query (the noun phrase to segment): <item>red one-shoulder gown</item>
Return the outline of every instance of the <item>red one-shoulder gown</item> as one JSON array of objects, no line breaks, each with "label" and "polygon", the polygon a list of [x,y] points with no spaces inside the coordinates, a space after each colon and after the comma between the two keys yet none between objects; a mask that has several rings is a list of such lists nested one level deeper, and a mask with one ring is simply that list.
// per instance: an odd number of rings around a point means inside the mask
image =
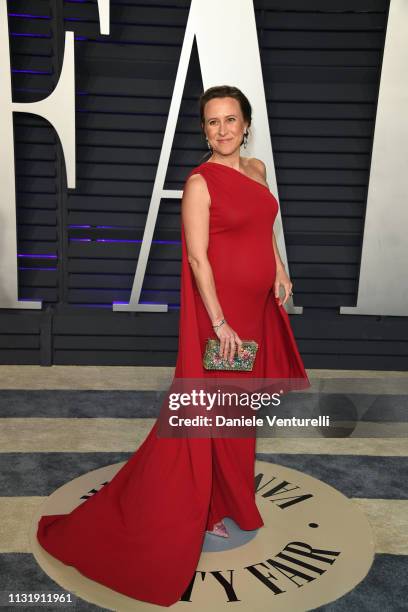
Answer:
[{"label": "red one-shoulder gown", "polygon": [[[200,557],[205,531],[224,517],[231,517],[244,531],[262,527],[263,522],[255,502],[254,478],[255,438],[164,438],[157,435],[157,420],[146,439],[109,483],[68,514],[43,515],[38,524],[37,538],[44,549],[64,563],[73,566],[86,576],[129,597],[167,607],[180,599],[192,579]],[[252,376],[260,378],[279,378],[298,379],[300,389],[310,386],[293,334],[287,312],[274,295],[273,285],[276,271],[272,239],[272,230],[279,204],[267,187],[239,171],[219,163],[207,162],[194,168],[191,173],[200,173],[206,181],[211,198],[208,257],[212,267],[218,296],[225,318],[242,339],[255,339],[260,343]],[[206,339],[215,336],[188,262],[184,230],[182,225],[181,299],[178,354],[174,377],[179,378],[200,378],[221,374],[203,369],[202,360]],[[222,372],[222,376],[236,375],[240,372]]]}]

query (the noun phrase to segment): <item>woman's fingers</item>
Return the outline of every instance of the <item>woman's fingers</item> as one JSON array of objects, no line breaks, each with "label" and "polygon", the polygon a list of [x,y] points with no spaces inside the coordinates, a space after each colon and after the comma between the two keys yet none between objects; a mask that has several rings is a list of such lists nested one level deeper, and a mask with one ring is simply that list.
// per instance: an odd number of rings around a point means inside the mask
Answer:
[{"label": "woman's fingers", "polygon": [[221,337],[220,340],[220,345],[219,354],[222,358],[224,356],[225,344],[225,338]]},{"label": "woman's fingers", "polygon": [[225,353],[224,356],[225,359],[229,359],[231,362],[231,350],[234,351],[235,345],[234,339],[231,335],[227,340]]},{"label": "woman's fingers", "polygon": [[221,336],[220,339],[220,352],[219,350],[220,356],[224,359],[226,359],[229,347],[229,345],[228,336]]},{"label": "woman's fingers", "polygon": [[292,283],[284,284],[285,296],[282,302],[281,301],[281,305],[284,305],[289,298],[291,294],[292,290]]},{"label": "woman's fingers", "polygon": [[232,364],[233,358],[234,360],[234,355],[236,351],[236,345],[235,338],[234,335],[231,339],[230,348],[229,359]]},{"label": "woman's fingers", "polygon": [[229,359],[231,351],[231,350],[235,350],[235,342],[233,341],[233,337],[222,335],[224,336],[220,336],[220,347],[219,352],[220,356],[224,359]]},{"label": "woman's fingers", "polygon": [[235,354],[239,355],[242,349],[242,340],[235,334],[231,336],[225,336],[220,339],[220,354],[223,358],[232,362],[234,358]]},{"label": "woman's fingers", "polygon": [[235,353],[239,355],[242,349],[242,341],[240,337],[230,327],[226,328],[223,326],[225,328],[220,330],[219,334],[220,346],[219,350],[219,354],[223,359],[228,360],[232,363]]}]

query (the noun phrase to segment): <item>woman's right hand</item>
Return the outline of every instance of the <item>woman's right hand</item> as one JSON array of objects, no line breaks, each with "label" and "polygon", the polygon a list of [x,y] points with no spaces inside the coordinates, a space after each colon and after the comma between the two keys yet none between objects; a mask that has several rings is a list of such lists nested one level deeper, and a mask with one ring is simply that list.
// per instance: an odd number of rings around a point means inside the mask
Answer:
[{"label": "woman's right hand", "polygon": [[232,363],[234,356],[236,351],[238,356],[242,347],[242,340],[235,331],[231,328],[227,322],[224,322],[218,329],[214,330],[220,341],[220,356],[224,359],[229,359],[230,363]]}]

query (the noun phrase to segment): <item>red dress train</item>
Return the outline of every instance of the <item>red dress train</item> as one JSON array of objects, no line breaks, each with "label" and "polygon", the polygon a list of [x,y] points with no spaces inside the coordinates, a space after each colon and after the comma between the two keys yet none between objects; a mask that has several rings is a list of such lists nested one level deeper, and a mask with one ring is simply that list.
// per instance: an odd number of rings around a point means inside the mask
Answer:
[{"label": "red dress train", "polygon": [[[254,478],[255,438],[165,438],[157,436],[157,420],[146,439],[108,484],[68,514],[43,515],[38,524],[37,538],[43,548],[65,564],[72,565],[86,576],[132,598],[168,607],[180,599],[192,579],[200,557],[205,531],[224,517],[231,517],[244,531],[262,527],[263,522],[255,502]],[[260,344],[251,376],[259,378],[277,378],[298,379],[300,389],[310,386],[293,334],[286,310],[278,305],[273,288],[276,272],[272,238],[272,228],[278,209],[278,203],[267,187],[236,170],[219,163],[207,162],[195,167],[190,174],[199,173],[205,178],[211,198],[208,257],[212,267],[218,296],[225,318],[242,339],[256,339]],[[203,369],[202,360],[206,338],[215,336],[188,262],[184,230],[182,226],[181,302],[178,353],[174,378],[203,378],[209,376],[235,377],[241,372],[212,372]]]}]

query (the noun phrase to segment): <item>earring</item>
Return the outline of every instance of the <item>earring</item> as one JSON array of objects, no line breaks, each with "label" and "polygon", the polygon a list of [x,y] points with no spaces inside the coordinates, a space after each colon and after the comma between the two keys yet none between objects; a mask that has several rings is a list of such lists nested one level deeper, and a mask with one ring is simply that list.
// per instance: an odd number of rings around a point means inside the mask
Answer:
[{"label": "earring", "polygon": [[207,144],[208,148],[208,149],[212,150],[212,148],[207,138],[206,139]]},{"label": "earring", "polygon": [[243,139],[243,145],[245,149],[247,147],[247,143],[249,134],[247,130],[244,134]]}]

